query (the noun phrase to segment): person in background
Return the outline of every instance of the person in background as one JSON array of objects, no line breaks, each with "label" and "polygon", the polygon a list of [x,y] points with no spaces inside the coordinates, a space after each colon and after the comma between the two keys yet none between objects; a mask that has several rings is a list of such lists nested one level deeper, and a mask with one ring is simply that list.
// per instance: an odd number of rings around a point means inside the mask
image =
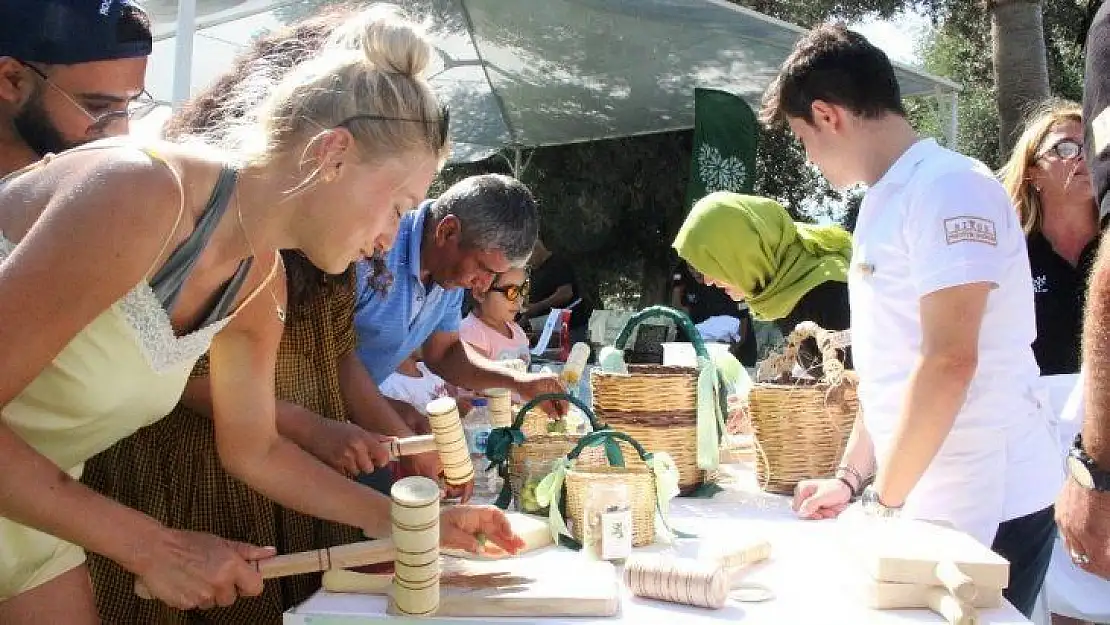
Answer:
[{"label": "person in background", "polygon": [[945,522],[990,547],[1011,563],[1006,598],[1027,617],[1031,614],[1050,559],[1055,532],[1051,502],[1062,480],[1057,445],[1031,346],[1036,328],[1029,264],[1023,229],[1003,187],[986,165],[918,137],[906,116],[893,66],[885,54],[862,36],[839,25],[821,25],[802,35],[764,96],[762,118],[767,123],[788,125],[814,163],[833,186],[842,189],[861,183],[867,185],[854,234],[849,283],[853,356],[859,378],[860,411],[834,478],[802,481],[795,490],[794,509],[803,518],[835,518],[857,494],[864,517],[904,517]]},{"label": "person in background", "polygon": [[[714,192],[695,203],[673,242],[673,247],[682,258],[703,275],[706,284],[718,286],[736,301],[745,301],[755,318],[775,322],[786,336],[802,321],[812,321],[825,330],[840,331],[850,327],[847,278],[852,242],[850,234],[838,226],[818,226],[795,222],[782,205],[772,199],[726,192]],[[799,349],[799,360],[804,368],[815,375],[821,362],[815,340],[807,339]],[[851,352],[849,348],[843,357],[846,365],[851,368]]]},{"label": "person in background", "polygon": [[[180,403],[167,418],[144,428],[89,461],[81,481],[87,485],[174,528],[206,532],[247,543],[273,546],[284,554],[363,540],[360,529],[308,516],[274,503],[229,474],[219,463],[210,403],[199,404]],[[386,421],[393,411],[381,411],[365,399],[374,395],[362,391],[372,383],[354,352],[354,267],[333,276],[319,270],[299,251],[282,251],[289,299],[285,328],[278,348],[275,387],[278,432],[336,470],[352,476],[389,462],[383,434],[401,437],[416,434],[399,421]],[[261,69],[285,73],[321,47],[330,33],[352,13],[337,9],[256,39],[248,50],[236,60],[233,69],[169,120],[164,135],[174,141],[214,133],[247,114],[245,103],[232,103],[231,94]],[[135,596],[132,575],[110,560],[93,554],[88,558],[101,619],[114,624],[229,622],[280,623],[284,611],[303,601],[320,586],[320,574],[291,576],[268,582],[261,597],[240,599],[233,606],[189,613]],[[402,459],[406,473],[437,477],[440,469],[436,453]],[[204,357],[193,372],[193,385],[207,382],[208,360]],[[227,138],[212,137],[213,144]]]},{"label": "person in background", "polygon": [[[410,405],[422,414],[426,414],[426,407],[429,402],[440,397],[457,397],[458,393],[455,388],[429,369],[421,359],[419,349],[399,364],[397,370],[383,381],[380,387],[382,395],[390,399]],[[459,415],[465,415],[469,409],[460,400]],[[418,434],[429,434],[431,431],[422,431]]]},{"label": "person in background", "polygon": [[724,340],[730,344],[730,352],[747,367],[754,367],[757,359],[757,347],[749,307],[746,302],[733,300],[724,290],[716,286],[705,284],[703,275],[684,261],[680,261],[672,278],[671,306],[687,313],[695,325],[722,319],[735,320],[735,332],[731,327],[719,338],[702,335],[707,340]]},{"label": "person in background", "polygon": [[[264,589],[255,561],[274,555],[274,550],[173,528],[90,490],[78,482],[85,462],[135,431],[164,417],[186,390],[193,367],[207,349],[211,368],[210,388],[219,457],[227,469],[256,490],[305,513],[361,528],[371,537],[389,533],[389,499],[348,480],[278,434],[274,391],[275,361],[285,319],[286,291],[278,249],[297,248],[323,272],[337,273],[371,250],[389,247],[402,206],[423,197],[450,150],[446,114],[422,76],[432,52],[426,37],[387,7],[371,7],[352,16],[343,26],[365,34],[361,48],[328,48],[274,84],[254,84],[268,95],[243,128],[250,141],[234,153],[162,143],[147,145],[100,140],[42,160],[8,177],[0,188],[0,402],[0,571],[0,623],[98,623],[84,560],[84,549],[111,557],[137,576],[154,598],[180,608],[225,606]],[[522,545],[503,513],[490,507],[459,506],[441,511],[441,543],[476,552],[480,533],[515,552]],[[351,117],[367,109],[396,112],[388,120]],[[36,24],[57,26],[54,15]],[[111,15],[112,2],[99,4]]]},{"label": "person in background", "polygon": [[494,361],[520,359],[526,364],[530,361],[529,343],[526,334],[516,321],[522,307],[528,296],[529,282],[525,268],[513,268],[498,276],[491,287],[484,292],[471,291],[470,296],[473,301],[472,311],[460,324],[460,338],[484,357]]},{"label": "person in background", "polygon": [[149,113],[156,105],[144,88],[147,59],[153,47],[150,20],[137,2],[126,0],[91,2],[85,0],[4,0],[0,5],[0,177],[22,168],[50,153],[57,153],[98,138],[127,134],[129,121]]},{"label": "person in background", "polygon": [[1001,172],[1002,180],[1019,215],[1025,232],[1032,275],[1037,324],[1037,336],[1033,343],[1033,349],[1042,375],[1072,374],[1079,371],[1081,360],[1082,313],[1088,279],[1099,243],[1098,212],[1084,155],[1082,112],[1077,104],[1058,102],[1049,104],[1031,117]]},{"label": "person in background", "polygon": [[[520,181],[503,175],[489,174],[469,177],[451,186],[438,199],[426,201],[402,217],[395,244],[388,254],[358,265],[360,291],[356,307],[357,353],[376,383],[380,384],[418,347],[429,369],[456,387],[478,391],[490,388],[509,388],[524,398],[563,391],[557,376],[505,370],[476,352],[460,339],[461,305],[466,289],[484,293],[498,275],[525,264],[539,228],[539,215],[530,192]],[[404,402],[388,401],[395,411],[416,431],[426,427],[426,418]],[[565,413],[564,403],[551,401],[545,405],[549,413]]]},{"label": "person in background", "polygon": [[553,309],[566,308],[573,305],[568,326],[572,344],[587,340],[589,319],[594,309],[589,297],[583,291],[571,263],[562,256],[551,252],[538,237],[529,259],[531,288],[527,305],[521,315],[522,321],[530,325],[532,319],[546,315]]}]

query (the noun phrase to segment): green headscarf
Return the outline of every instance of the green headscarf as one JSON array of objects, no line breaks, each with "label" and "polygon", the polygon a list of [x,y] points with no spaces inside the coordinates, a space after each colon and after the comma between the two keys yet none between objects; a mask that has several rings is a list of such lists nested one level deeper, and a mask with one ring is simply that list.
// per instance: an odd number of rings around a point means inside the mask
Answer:
[{"label": "green headscarf", "polygon": [[696,202],[677,235],[673,246],[680,256],[701,273],[723,281],[744,292],[752,313],[760,320],[776,320],[788,316],[802,297],[815,287],[827,281],[846,282],[851,255],[851,234],[837,226],[817,226],[794,222],[787,211],[776,201],[761,197],[717,191]]}]

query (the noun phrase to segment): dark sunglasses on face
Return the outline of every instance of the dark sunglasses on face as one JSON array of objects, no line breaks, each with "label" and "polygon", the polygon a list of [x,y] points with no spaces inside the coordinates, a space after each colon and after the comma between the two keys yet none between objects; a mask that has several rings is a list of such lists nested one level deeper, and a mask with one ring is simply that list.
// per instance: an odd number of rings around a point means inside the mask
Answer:
[{"label": "dark sunglasses on face", "polygon": [[491,286],[489,290],[500,293],[509,301],[515,303],[521,300],[526,300],[531,286],[527,283],[519,285]]},{"label": "dark sunglasses on face", "polygon": [[1084,147],[1082,143],[1076,141],[1071,139],[1062,139],[1048,148],[1042,151],[1037,158],[1042,158],[1052,153],[1064,160],[1072,160],[1082,155]]},{"label": "dark sunglasses on face", "polygon": [[89,118],[90,122],[89,131],[95,134],[103,131],[115,122],[127,120],[135,120],[143,118],[157,108],[158,103],[145,89],[137,96],[128,101],[125,108],[98,114],[92,112],[76,98],[49,78],[42,70],[24,61],[17,61],[23,66],[30,70],[71,104]]},{"label": "dark sunglasses on face", "polygon": [[337,127],[346,125],[354,121],[367,120],[390,121],[399,121],[430,124],[438,124],[437,149],[445,145],[449,137],[450,125],[450,118],[449,107],[445,104],[441,104],[439,118],[432,120],[424,119],[404,118],[385,116],[370,114],[358,114],[347,118],[336,124]]}]

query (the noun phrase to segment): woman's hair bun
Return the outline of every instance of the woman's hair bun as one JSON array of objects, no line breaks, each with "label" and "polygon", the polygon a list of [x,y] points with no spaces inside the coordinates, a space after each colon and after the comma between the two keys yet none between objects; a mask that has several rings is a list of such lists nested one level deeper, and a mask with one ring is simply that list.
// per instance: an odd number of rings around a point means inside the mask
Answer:
[{"label": "woman's hair bun", "polygon": [[416,77],[422,76],[430,65],[433,53],[433,48],[422,27],[407,18],[397,4],[377,3],[355,13],[336,29],[331,38],[330,46],[351,49],[361,49],[368,62],[379,70]]}]

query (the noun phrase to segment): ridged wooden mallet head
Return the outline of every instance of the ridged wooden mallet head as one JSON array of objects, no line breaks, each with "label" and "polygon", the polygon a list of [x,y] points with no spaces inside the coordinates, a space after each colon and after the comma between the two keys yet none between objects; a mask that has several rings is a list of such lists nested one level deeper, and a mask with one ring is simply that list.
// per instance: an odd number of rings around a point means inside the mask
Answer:
[{"label": "ridged wooden mallet head", "polygon": [[466,442],[456,402],[452,397],[441,397],[428,403],[426,409],[430,425],[443,468],[445,482],[452,486],[461,486],[474,480],[474,468]]},{"label": "ridged wooden mallet head", "polygon": [[393,615],[422,616],[433,616],[439,607],[440,590],[439,517],[440,490],[436,482],[421,476],[412,476],[396,481],[391,490],[391,506],[392,538],[396,549],[392,587],[388,609]]}]

